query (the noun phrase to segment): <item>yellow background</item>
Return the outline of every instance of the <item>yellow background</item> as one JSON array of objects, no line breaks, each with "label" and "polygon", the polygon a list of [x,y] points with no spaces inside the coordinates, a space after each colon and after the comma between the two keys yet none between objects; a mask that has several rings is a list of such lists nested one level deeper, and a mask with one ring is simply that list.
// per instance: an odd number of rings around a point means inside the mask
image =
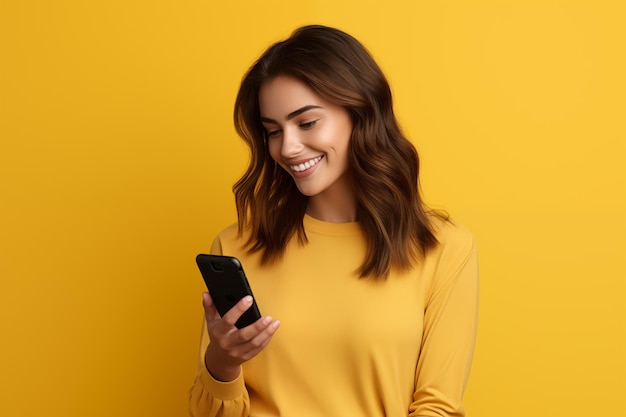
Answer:
[{"label": "yellow background", "polygon": [[474,231],[479,243],[482,278],[479,336],[472,375],[466,394],[468,415],[479,417],[626,415],[625,276],[626,240],[625,17],[623,2],[593,1],[306,1],[36,1],[4,0],[0,10],[0,416],[187,416],[187,391],[194,374],[201,318],[200,293],[204,288],[193,261],[196,253],[207,251],[216,232],[236,219],[230,187],[246,165],[247,152],[232,130],[232,106],[241,75],[263,49],[304,23],[323,23],[347,30],[365,43],[387,73],[395,95],[398,118],[422,154],[422,186],[430,204],[444,208]]}]

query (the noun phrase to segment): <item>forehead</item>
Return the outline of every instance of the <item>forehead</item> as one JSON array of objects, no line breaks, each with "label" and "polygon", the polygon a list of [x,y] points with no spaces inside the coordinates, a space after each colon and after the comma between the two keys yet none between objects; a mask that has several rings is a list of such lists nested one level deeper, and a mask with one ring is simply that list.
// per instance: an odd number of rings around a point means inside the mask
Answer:
[{"label": "forehead", "polygon": [[298,109],[308,105],[315,105],[323,107],[329,103],[320,96],[304,82],[294,77],[281,75],[264,82],[259,91],[259,108],[262,116],[272,118],[282,118],[288,114]]}]

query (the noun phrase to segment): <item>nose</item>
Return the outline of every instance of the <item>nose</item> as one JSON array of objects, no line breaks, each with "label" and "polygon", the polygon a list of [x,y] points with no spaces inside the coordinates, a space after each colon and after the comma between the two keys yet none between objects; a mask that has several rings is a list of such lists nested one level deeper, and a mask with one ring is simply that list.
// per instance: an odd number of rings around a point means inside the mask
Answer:
[{"label": "nose", "polygon": [[298,131],[295,129],[290,129],[286,128],[283,130],[283,134],[281,146],[281,156],[284,158],[292,158],[296,156],[301,152],[304,147],[301,141],[301,138]]}]

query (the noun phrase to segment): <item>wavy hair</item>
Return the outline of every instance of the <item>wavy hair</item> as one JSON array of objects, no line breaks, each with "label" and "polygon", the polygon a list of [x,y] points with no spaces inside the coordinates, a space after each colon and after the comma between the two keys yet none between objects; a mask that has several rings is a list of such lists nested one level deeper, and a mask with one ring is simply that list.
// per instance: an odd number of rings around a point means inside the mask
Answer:
[{"label": "wavy hair", "polygon": [[[299,79],[321,96],[347,109],[352,119],[353,129],[349,146],[349,156],[357,204],[357,218],[367,241],[367,252],[358,272],[361,277],[386,278],[392,269],[406,270],[416,263],[427,251],[438,243],[433,231],[430,213],[420,197],[418,178],[420,162],[415,147],[403,135],[394,114],[391,90],[383,73],[363,45],[349,34],[334,28],[315,25],[298,28],[289,38],[269,47],[243,77],[235,103],[234,118],[236,131],[252,151],[247,171],[233,186],[238,217],[239,234],[249,230],[248,247],[249,252],[261,252],[261,261],[265,264],[275,262],[281,258],[289,241],[295,237],[301,245],[307,242],[303,221],[308,198],[300,193],[290,175],[271,159],[259,108],[259,90],[263,83],[279,75],[287,75]],[[447,218],[445,214],[437,213],[441,217]]]}]

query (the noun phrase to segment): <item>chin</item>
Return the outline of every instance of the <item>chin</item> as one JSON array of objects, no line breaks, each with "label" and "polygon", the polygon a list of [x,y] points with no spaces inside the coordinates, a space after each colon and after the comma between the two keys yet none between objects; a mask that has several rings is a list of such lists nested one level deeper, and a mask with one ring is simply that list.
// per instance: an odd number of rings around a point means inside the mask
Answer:
[{"label": "chin", "polygon": [[314,189],[310,187],[305,187],[297,186],[297,187],[301,194],[308,197],[312,197],[318,194],[319,194],[320,191],[316,189]]}]

